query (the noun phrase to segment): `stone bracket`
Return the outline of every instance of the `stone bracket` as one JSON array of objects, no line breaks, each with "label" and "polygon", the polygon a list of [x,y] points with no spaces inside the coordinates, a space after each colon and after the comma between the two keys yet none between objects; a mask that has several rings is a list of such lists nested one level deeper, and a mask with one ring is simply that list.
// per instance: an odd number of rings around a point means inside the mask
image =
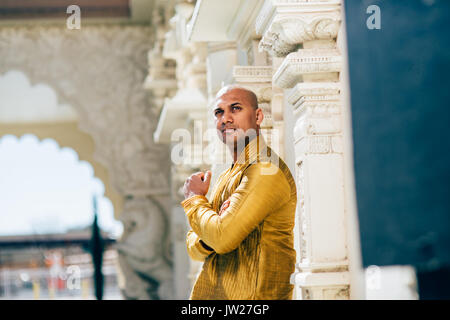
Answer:
[{"label": "stone bracket", "polygon": [[299,45],[305,41],[324,39],[335,39],[337,36],[341,20],[339,0],[319,1],[280,1],[267,0],[263,6],[256,20],[256,33],[262,36],[259,47],[260,50],[266,50],[272,55],[278,57],[282,57],[295,50]]},{"label": "stone bracket", "polygon": [[304,49],[288,54],[274,75],[273,80],[274,84],[282,88],[291,88],[296,85],[296,84],[305,80],[312,80],[317,81],[321,80],[328,81],[338,81],[338,73],[340,72],[342,64],[342,58],[339,52],[335,49]]}]

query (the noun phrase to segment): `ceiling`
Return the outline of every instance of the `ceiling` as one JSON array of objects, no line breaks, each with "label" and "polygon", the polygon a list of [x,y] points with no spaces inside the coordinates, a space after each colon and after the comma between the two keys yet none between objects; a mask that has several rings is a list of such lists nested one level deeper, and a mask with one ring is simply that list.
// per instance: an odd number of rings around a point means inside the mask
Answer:
[{"label": "ceiling", "polygon": [[[156,0],[77,0],[75,4],[80,8],[81,18],[89,23],[97,20],[108,21],[141,22],[148,22],[151,20],[154,3],[160,1]],[[62,19],[67,19],[72,12],[67,13],[67,8],[75,3],[73,0],[0,0],[0,18],[1,24],[7,24],[19,21],[35,22],[39,21],[56,22]]]}]

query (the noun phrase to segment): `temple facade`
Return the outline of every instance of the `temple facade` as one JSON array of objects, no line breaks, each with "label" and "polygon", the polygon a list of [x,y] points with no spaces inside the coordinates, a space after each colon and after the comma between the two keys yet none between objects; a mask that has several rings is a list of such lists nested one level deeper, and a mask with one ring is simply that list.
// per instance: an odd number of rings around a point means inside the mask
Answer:
[{"label": "temple facade", "polygon": [[44,83],[53,88],[59,100],[70,105],[76,115],[68,119],[51,118],[41,121],[4,120],[0,125],[0,135],[33,133],[41,139],[52,137],[62,146],[70,146],[94,166],[95,173],[105,184],[105,194],[113,201],[116,217],[124,224],[124,231],[116,246],[119,257],[119,281],[124,299],[187,299],[202,263],[190,260],[186,252],[185,237],[189,226],[180,202],[184,199],[181,189],[187,177],[196,171],[213,170],[211,185],[229,164],[230,157],[215,134],[211,106],[216,93],[223,85],[238,84],[254,91],[265,116],[261,131],[269,144],[287,163],[296,181],[298,193],[295,230],[296,268],[290,280],[295,287],[293,299],[363,299],[377,296],[374,292],[389,294],[392,285],[403,289],[393,298],[415,298],[414,275],[409,269],[398,268],[391,272],[382,268],[366,270],[362,268],[354,181],[345,22],[342,0],[169,0],[129,1],[131,13],[120,9],[117,17],[84,18],[81,4],[81,29],[71,30],[57,22],[20,24],[17,17],[0,25],[0,75],[16,69],[26,74],[32,84]]},{"label": "temple facade", "polygon": [[[345,94],[347,88],[344,33],[341,1],[196,1],[177,1],[174,6],[174,14],[164,25],[166,30],[151,52],[148,86],[153,92],[156,79],[151,70],[162,62],[153,55],[159,48],[160,57],[167,64],[174,62],[174,95],[164,100],[154,137],[156,143],[169,143],[173,149],[178,147],[180,137],[171,135],[178,128],[190,128],[191,145],[187,147],[190,158],[179,164],[172,164],[172,212],[174,236],[174,258],[179,284],[183,287],[191,287],[202,263],[176,263],[187,260],[184,248],[184,234],[188,227],[179,203],[182,199],[181,187],[189,174],[208,168],[208,159],[213,173],[212,183],[226,165],[218,139],[201,138],[201,133],[212,127],[211,102],[220,88],[228,84],[238,84],[254,91],[266,117],[262,126],[263,135],[274,150],[284,158],[296,180],[298,191],[298,206],[296,214],[295,241],[297,256],[296,271],[290,278],[295,287],[294,299],[348,299],[362,294],[357,239],[357,222],[353,205],[349,109]],[[214,153],[205,154],[194,151],[204,149],[206,144],[213,146]],[[188,283],[181,285],[185,280],[185,274],[189,274]]]}]

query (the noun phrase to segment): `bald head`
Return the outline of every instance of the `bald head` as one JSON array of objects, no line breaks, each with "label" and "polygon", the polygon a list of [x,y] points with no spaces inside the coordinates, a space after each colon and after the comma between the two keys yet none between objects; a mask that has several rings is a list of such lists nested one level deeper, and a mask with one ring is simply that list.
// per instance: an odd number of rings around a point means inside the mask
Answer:
[{"label": "bald head", "polygon": [[223,142],[234,148],[236,143],[258,135],[260,126],[264,118],[264,115],[261,108],[258,107],[257,97],[254,92],[246,88],[236,85],[230,85],[223,88],[217,93],[213,106],[213,111],[216,127]]},{"label": "bald head", "polygon": [[258,103],[256,94],[252,91],[248,89],[238,85],[228,85],[219,90],[215,98],[215,102],[223,96],[232,92],[235,93],[235,92],[240,94],[239,95],[245,99],[246,99],[250,106],[251,106],[255,109],[259,108],[258,107]]}]

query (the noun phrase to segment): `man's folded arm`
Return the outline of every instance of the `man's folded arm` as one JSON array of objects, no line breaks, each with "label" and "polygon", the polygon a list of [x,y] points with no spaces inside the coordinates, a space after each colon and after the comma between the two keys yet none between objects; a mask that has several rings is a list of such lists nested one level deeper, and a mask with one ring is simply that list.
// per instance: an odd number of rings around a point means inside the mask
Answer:
[{"label": "man's folded arm", "polygon": [[204,261],[207,256],[208,256],[215,251],[211,249],[213,248],[207,248],[204,244],[203,245],[201,240],[195,232],[192,229],[188,231],[186,239],[187,250],[190,257],[194,260],[200,261]]},{"label": "man's folded arm", "polygon": [[229,207],[219,216],[213,209],[206,197],[199,195],[186,199],[182,203],[193,231],[197,234],[199,238],[217,253],[221,254],[229,252],[235,249],[263,220],[267,215],[283,205],[289,200],[290,194],[290,187],[286,178],[280,169],[272,170],[273,174],[267,175],[261,175],[261,169],[275,165],[258,163],[250,166],[243,175],[241,182],[229,199],[230,203]]}]

